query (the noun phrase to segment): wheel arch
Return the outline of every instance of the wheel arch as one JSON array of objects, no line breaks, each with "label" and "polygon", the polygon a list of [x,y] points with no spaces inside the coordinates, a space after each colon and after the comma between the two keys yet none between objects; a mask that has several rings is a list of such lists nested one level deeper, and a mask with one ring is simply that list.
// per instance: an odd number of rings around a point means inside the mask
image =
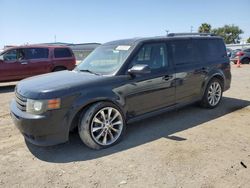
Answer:
[{"label": "wheel arch", "polygon": [[67,70],[67,67],[62,65],[56,65],[58,66],[54,66],[52,70],[52,72],[56,71],[56,69],[65,70]]},{"label": "wheel arch", "polygon": [[126,121],[126,114],[123,109],[122,107],[116,100],[108,98],[99,98],[97,99],[91,100],[81,105],[77,106],[72,115],[72,119],[70,123],[69,130],[70,131],[74,130],[78,125],[80,116],[84,113],[84,111],[94,104],[95,104],[99,102],[107,102],[111,103],[117,107],[122,113]]},{"label": "wheel arch", "polygon": [[212,73],[214,74],[211,74],[208,76],[207,77],[203,83],[202,87],[202,91],[201,96],[203,96],[208,84],[209,84],[210,81],[214,78],[216,78],[220,80],[222,84],[222,89],[224,92],[225,79],[226,79],[224,75],[222,74],[224,73],[222,73],[218,71],[219,72]]}]

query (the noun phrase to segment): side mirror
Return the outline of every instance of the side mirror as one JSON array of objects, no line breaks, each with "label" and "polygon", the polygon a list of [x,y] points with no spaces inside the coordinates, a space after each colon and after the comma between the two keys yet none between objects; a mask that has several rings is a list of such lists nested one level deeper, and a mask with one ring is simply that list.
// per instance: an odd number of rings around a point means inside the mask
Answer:
[{"label": "side mirror", "polygon": [[151,72],[151,70],[149,66],[144,64],[139,64],[135,65],[131,68],[128,70],[128,73],[132,75],[141,74],[147,74]]}]

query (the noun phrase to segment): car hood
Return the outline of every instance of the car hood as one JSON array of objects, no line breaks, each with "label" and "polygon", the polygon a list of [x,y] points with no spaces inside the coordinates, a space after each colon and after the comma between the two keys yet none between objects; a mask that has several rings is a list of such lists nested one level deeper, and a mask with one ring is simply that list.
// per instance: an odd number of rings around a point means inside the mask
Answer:
[{"label": "car hood", "polygon": [[85,72],[69,71],[62,71],[58,72],[50,73],[38,76],[31,77],[27,79],[25,79],[19,82],[16,87],[16,91],[21,95],[28,98],[35,99],[45,99],[53,97],[60,97],[66,94],[76,91],[80,88],[85,87],[90,84],[94,83],[98,80],[102,79],[104,77],[102,76],[93,74]]}]

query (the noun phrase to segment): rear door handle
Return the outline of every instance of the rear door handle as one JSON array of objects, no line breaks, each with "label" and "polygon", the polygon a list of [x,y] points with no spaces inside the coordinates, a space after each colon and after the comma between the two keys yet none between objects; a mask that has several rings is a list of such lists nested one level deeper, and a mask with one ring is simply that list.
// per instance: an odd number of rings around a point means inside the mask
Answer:
[{"label": "rear door handle", "polygon": [[171,75],[167,75],[162,78],[165,80],[169,80],[173,78],[173,76]]}]

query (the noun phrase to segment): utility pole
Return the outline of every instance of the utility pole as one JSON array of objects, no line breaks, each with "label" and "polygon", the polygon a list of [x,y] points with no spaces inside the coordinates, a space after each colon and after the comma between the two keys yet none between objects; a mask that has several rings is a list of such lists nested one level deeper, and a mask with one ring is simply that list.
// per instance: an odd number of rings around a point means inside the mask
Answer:
[{"label": "utility pole", "polygon": [[191,34],[193,31],[193,26],[191,26],[191,30],[190,28]]},{"label": "utility pole", "polygon": [[54,35],[54,41],[56,44],[56,35]]},{"label": "utility pole", "polygon": [[168,35],[169,31],[170,30],[164,30],[166,31],[166,35]]}]

